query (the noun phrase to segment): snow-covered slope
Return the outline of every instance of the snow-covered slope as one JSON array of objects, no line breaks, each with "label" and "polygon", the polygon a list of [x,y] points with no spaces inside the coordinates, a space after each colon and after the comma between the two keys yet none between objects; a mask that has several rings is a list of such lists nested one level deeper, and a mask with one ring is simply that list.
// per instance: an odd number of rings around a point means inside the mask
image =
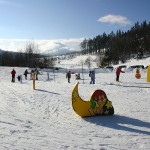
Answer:
[{"label": "snow-covered slope", "polygon": [[[16,78],[16,83],[11,83],[11,67],[0,67],[0,103],[0,150],[67,150],[81,150],[85,149],[90,150],[129,150],[149,150],[150,146],[150,108],[149,100],[150,96],[150,83],[146,82],[146,72],[144,69],[141,73],[141,78],[136,80],[134,72],[128,72],[120,75],[120,80],[123,83],[115,83],[115,72],[110,72],[96,73],[96,84],[93,85],[89,84],[90,80],[88,73],[85,73],[80,77],[85,80],[79,80],[79,93],[82,99],[87,100],[92,92],[97,89],[101,89],[106,92],[108,99],[112,101],[116,113],[112,116],[101,116],[85,118],[80,117],[73,111],[71,100],[71,93],[74,86],[77,81],[74,74],[72,74],[71,83],[67,83],[66,75],[65,72],[50,72],[50,80],[47,82],[47,73],[43,71],[40,71],[39,79],[36,83],[36,90],[33,90],[32,83],[28,75],[28,80],[23,79],[23,83],[19,83]],[[21,68],[15,67],[18,75],[23,74],[26,68]],[[80,67],[74,59],[71,65],[74,65],[74,68]],[[67,66],[68,62],[60,62]],[[145,62],[146,66],[147,62]]]}]

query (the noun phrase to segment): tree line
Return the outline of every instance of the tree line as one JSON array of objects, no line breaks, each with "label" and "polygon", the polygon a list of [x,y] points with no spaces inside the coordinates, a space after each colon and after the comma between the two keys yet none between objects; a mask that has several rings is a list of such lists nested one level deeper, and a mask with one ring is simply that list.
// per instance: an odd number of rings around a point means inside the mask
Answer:
[{"label": "tree line", "polygon": [[150,22],[148,23],[145,21],[144,20],[141,24],[138,22],[136,22],[134,26],[129,30],[125,32],[118,30],[115,34],[113,31],[109,34],[104,33],[101,35],[99,35],[91,39],[85,39],[81,42],[80,46],[82,51],[82,54],[96,54],[98,57],[97,61],[98,61],[99,66],[108,66],[114,64],[118,64],[120,60],[123,63],[132,58],[143,59],[141,58],[150,56]]},{"label": "tree line", "polygon": [[26,45],[24,52],[21,49],[19,52],[3,51],[1,49],[0,54],[0,65],[3,66],[14,66],[23,67],[40,68],[44,68],[53,67],[54,65],[54,63],[53,58],[45,56],[40,54],[40,51],[37,45],[33,42],[28,42]]},{"label": "tree line", "polygon": [[[106,34],[105,32],[101,35],[97,35],[96,37],[88,39],[84,39],[80,44],[81,50],[81,52],[73,52],[65,55],[64,57],[69,56],[68,58],[74,57],[74,56],[82,54],[96,54],[97,56],[97,63],[98,67],[110,66],[111,65],[118,64],[120,60],[123,63],[132,58],[142,59],[144,57],[149,57],[150,55],[150,22],[143,21],[141,24],[138,22],[129,30],[125,32],[118,30],[115,34],[113,31],[109,34]],[[3,66],[12,66],[38,68],[45,68],[54,67],[55,63],[58,59],[57,57],[52,57],[44,55],[41,54],[39,49],[37,45],[33,42],[27,42],[26,46],[24,51],[20,50],[19,52],[1,51],[0,49],[0,65]],[[90,59],[88,58],[85,63],[89,63]],[[61,56],[59,61],[61,60],[62,56]]]}]

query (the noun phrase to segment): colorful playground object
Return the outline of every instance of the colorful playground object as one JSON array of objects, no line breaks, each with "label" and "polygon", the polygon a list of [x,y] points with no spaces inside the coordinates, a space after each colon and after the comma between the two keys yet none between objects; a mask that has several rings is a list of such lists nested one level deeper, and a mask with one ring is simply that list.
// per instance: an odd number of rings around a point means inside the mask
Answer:
[{"label": "colorful playground object", "polygon": [[136,72],[135,77],[138,79],[142,78],[141,77],[140,70],[138,69],[136,69]]},{"label": "colorful playground object", "polygon": [[112,105],[112,102],[108,100],[108,99],[105,92],[102,90],[97,90],[92,93],[89,100],[87,101],[82,100],[82,99],[79,95],[78,91],[78,87],[79,81],[75,86],[72,92],[72,106],[74,110],[79,116],[84,117],[94,116],[109,115],[113,115],[114,113],[114,109]]},{"label": "colorful playground object", "polygon": [[147,69],[147,82],[150,82],[150,64]]}]

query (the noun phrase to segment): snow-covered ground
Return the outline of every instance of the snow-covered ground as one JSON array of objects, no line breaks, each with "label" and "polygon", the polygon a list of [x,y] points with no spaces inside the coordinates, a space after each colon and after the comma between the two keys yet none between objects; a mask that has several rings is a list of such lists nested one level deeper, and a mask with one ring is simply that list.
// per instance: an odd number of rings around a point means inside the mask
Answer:
[{"label": "snow-covered ground", "polygon": [[[36,90],[33,90],[32,84],[32,80],[25,80],[21,83],[17,82],[17,78],[15,83],[11,83],[11,77],[10,73],[12,69],[11,67],[0,67],[0,113],[0,150],[57,150],[55,149],[64,150],[84,150],[82,149],[91,150],[149,150],[150,148],[150,95],[150,83],[146,82],[146,71],[141,69],[141,78],[136,80],[134,71],[121,74],[120,79],[123,83],[115,83],[115,73],[108,71],[96,71],[96,84],[93,85],[89,84],[90,80],[87,72],[80,76],[85,80],[79,80],[79,93],[82,99],[87,100],[92,92],[97,89],[101,89],[105,91],[109,100],[111,100],[115,110],[115,114],[112,116],[100,116],[84,118],[79,117],[74,111],[72,107],[71,98],[72,89],[77,81],[74,74],[72,74],[71,83],[67,83],[65,71],[59,71],[54,73],[50,72],[50,80],[47,82],[47,73],[43,71],[36,82]],[[17,75],[23,74],[26,68],[21,68],[15,67]],[[75,65],[78,63],[74,61],[74,68],[81,68],[81,65]],[[147,66],[150,62],[145,60],[144,66]],[[129,65],[134,65],[131,61]],[[72,64],[69,61],[68,64]]]}]

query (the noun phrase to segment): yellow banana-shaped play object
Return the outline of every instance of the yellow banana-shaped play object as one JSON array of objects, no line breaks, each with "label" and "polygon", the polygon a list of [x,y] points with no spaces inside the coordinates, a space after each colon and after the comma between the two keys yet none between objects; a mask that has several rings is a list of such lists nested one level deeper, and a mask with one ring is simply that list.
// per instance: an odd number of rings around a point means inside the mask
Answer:
[{"label": "yellow banana-shaped play object", "polygon": [[100,90],[97,90],[93,92],[90,98],[90,100],[86,101],[83,100],[79,95],[78,91],[78,87],[79,81],[75,86],[72,92],[72,106],[74,110],[79,116],[84,117],[100,115],[107,115],[114,114],[114,109],[112,105],[111,101],[108,100],[106,95],[104,91]]},{"label": "yellow banana-shaped play object", "polygon": [[72,105],[74,110],[78,115],[82,117],[87,116],[91,116],[90,112],[88,111],[91,105],[91,102],[90,101],[86,101],[82,100],[78,93],[78,86],[79,82],[77,83],[76,84],[72,92]]}]

